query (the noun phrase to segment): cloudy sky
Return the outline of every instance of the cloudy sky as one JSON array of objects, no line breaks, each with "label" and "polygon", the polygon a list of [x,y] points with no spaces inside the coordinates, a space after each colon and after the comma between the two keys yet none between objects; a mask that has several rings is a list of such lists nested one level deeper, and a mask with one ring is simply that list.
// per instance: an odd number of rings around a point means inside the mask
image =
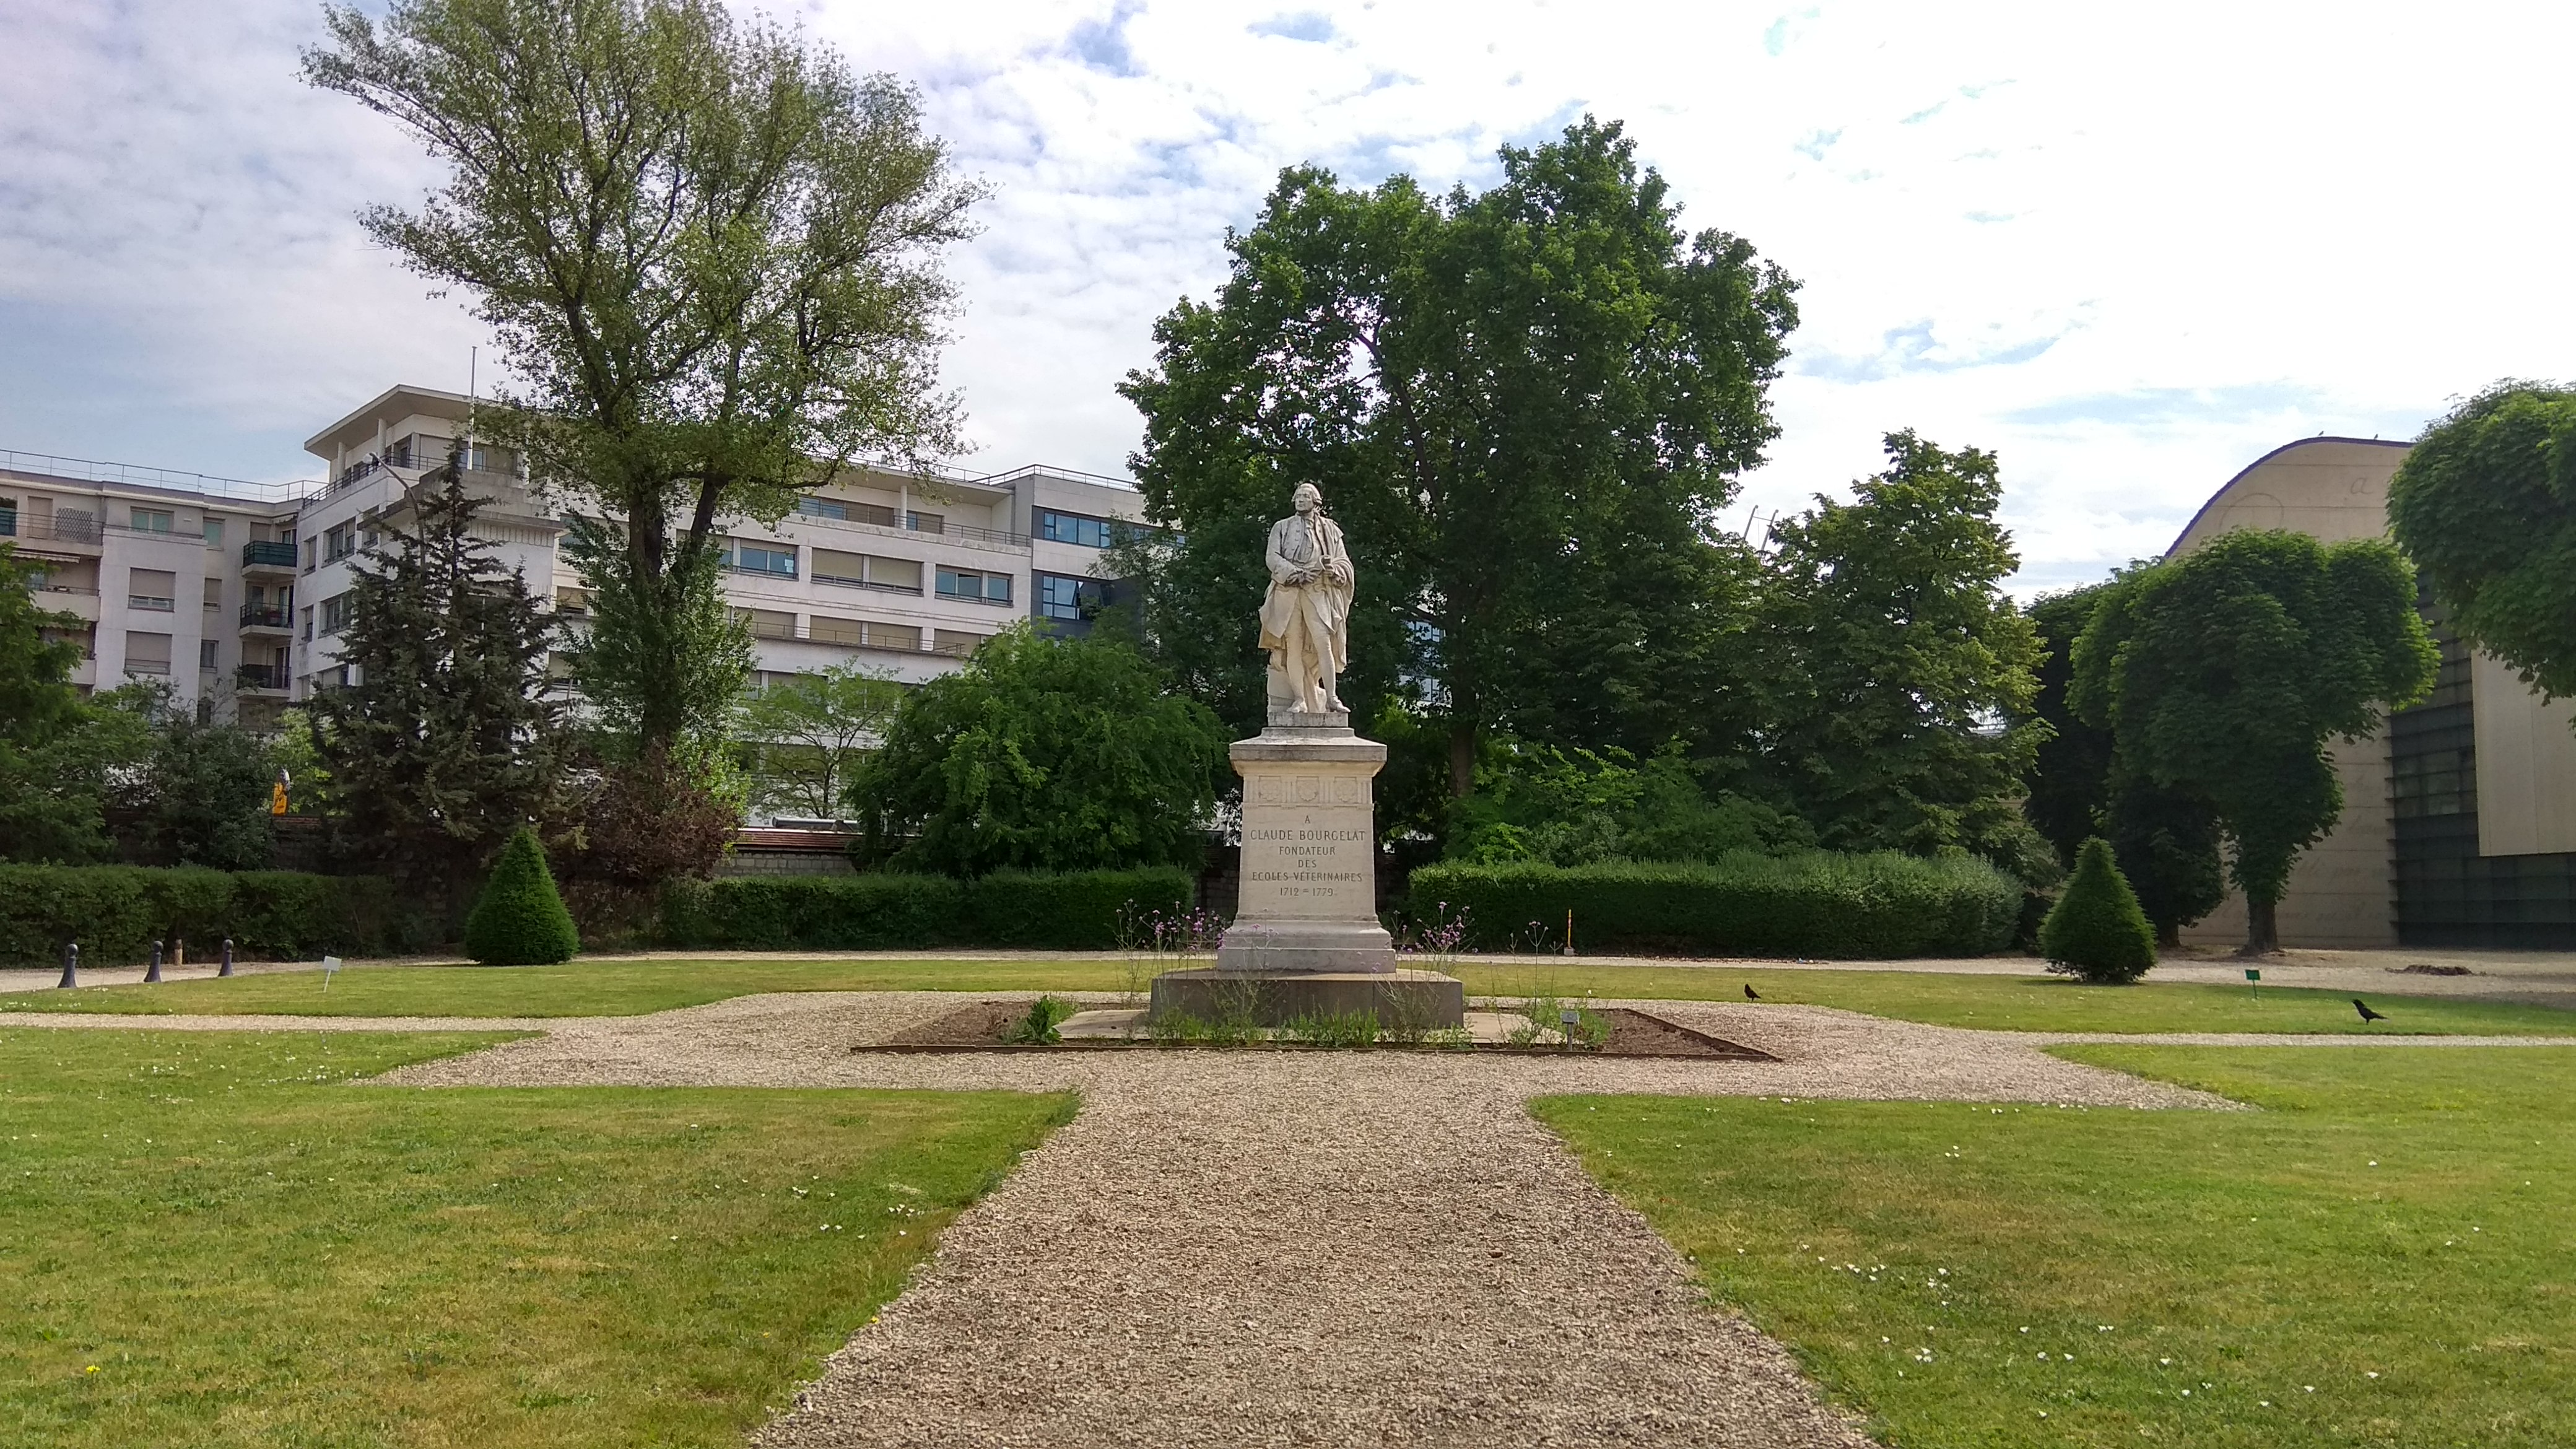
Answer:
[{"label": "cloudy sky", "polygon": [[[968,406],[978,471],[1038,461],[1121,475],[1140,426],[1112,385],[1148,360],[1152,318],[1222,277],[1224,229],[1248,222],[1280,166],[1312,159],[1363,185],[1402,170],[1433,186],[1490,184],[1498,145],[1543,140],[1584,112],[1624,121],[1685,204],[1684,225],[1738,232],[1801,280],[1804,321],[1775,401],[1785,431],[1739,508],[1793,508],[1874,468],[1879,434],[1899,427],[2000,452],[2028,591],[2162,549],[2208,493],[2271,446],[2320,433],[2409,437],[2452,398],[2502,376],[2566,377],[2576,322],[2561,64],[2576,36],[2576,6],[2482,4],[1779,4],[1372,0],[1288,7],[1209,0],[912,4],[784,0],[769,7],[868,66],[915,82],[963,168],[993,184],[982,236],[953,258],[966,303],[946,370]],[[299,440],[396,380],[462,389],[478,328],[361,238],[354,207],[416,200],[437,176],[415,146],[351,103],[301,87],[294,53],[319,32],[312,0],[0,0],[0,447],[273,481],[318,475]]]}]

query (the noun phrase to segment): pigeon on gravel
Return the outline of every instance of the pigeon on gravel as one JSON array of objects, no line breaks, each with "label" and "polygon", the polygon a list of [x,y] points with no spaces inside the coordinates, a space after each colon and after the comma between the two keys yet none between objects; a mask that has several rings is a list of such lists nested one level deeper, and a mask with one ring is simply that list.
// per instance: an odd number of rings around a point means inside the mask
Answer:
[{"label": "pigeon on gravel", "polygon": [[1762,999],[1750,983],[1746,983],[1743,988],[1745,997],[1749,1000],[1757,1001]]},{"label": "pigeon on gravel", "polygon": [[2365,1024],[2374,1021],[2389,1019],[2382,1014],[2375,1011],[2359,998],[2354,998],[2353,1003]]}]

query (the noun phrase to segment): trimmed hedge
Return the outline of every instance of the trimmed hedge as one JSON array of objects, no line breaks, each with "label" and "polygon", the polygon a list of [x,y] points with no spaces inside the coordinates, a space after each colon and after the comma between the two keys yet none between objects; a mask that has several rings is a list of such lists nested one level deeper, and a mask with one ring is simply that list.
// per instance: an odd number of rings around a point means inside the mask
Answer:
[{"label": "trimmed hedge", "polygon": [[1483,865],[1441,863],[1417,869],[1410,878],[1408,899],[1417,914],[1428,914],[1434,902],[1465,915],[1471,949],[1502,949],[1535,921],[1549,941],[1560,941],[1569,909],[1578,950],[1703,955],[1772,955],[1829,958],[1880,958],[1988,954],[2011,947],[2023,902],[2022,882],[1979,859],[1815,852],[1778,857],[1741,851],[1711,863],[1617,863],[1567,868],[1538,863]]},{"label": "trimmed hedge", "polygon": [[1120,945],[1120,917],[1126,910],[1177,912],[1191,904],[1193,881],[1177,867],[1121,871],[1046,873],[1003,871],[971,880],[932,875],[873,873],[845,876],[748,877],[674,883],[662,896],[661,943],[675,948],[766,950],[894,950],[950,946],[1025,947],[1039,949],[1109,949]]},{"label": "trimmed hedge", "polygon": [[215,959],[225,936],[234,939],[237,957],[300,959],[326,954],[391,955],[425,946],[431,931],[398,897],[394,881],[376,877],[338,877],[279,871],[229,873],[210,869],[103,866],[0,865],[0,961],[23,966],[56,964],[67,941],[79,941],[84,964],[126,964],[146,959],[154,941],[183,936],[197,962]]},{"label": "trimmed hedge", "polygon": [[541,846],[531,828],[521,825],[507,841],[464,928],[464,947],[469,958],[486,965],[530,965],[559,963],[571,959],[581,948],[577,929],[554,884]]}]

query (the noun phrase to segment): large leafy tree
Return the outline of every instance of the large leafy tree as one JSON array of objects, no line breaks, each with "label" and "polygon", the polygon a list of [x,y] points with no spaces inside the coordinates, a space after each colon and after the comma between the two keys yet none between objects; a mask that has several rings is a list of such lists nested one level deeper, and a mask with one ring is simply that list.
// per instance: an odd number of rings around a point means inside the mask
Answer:
[{"label": "large leafy tree", "polygon": [[370,549],[355,574],[341,658],[354,669],[350,685],[318,692],[307,707],[312,744],[329,782],[327,805],[344,844],[355,856],[413,883],[440,905],[457,905],[514,829],[558,814],[569,737],[547,667],[554,630],[549,609],[471,530],[480,505],[452,463],[412,488],[407,509],[386,518],[387,540]]},{"label": "large leafy tree", "polygon": [[102,707],[127,717],[105,727],[122,729],[141,743],[133,763],[115,772],[110,788],[111,817],[129,860],[146,865],[190,865],[229,870],[259,870],[270,864],[273,842],[268,800],[278,764],[267,742],[231,721],[218,720],[178,697],[165,681],[137,681],[101,697]]},{"label": "large leafy tree", "polygon": [[2470,399],[2427,428],[2391,480],[2388,503],[2390,526],[2453,630],[2467,642],[2510,665],[2551,697],[2576,696],[2576,389],[2507,381]]},{"label": "large leafy tree", "polygon": [[2084,719],[2114,732],[2121,760],[2161,786],[2190,788],[2209,804],[2232,849],[2228,872],[2249,903],[2248,953],[2277,950],[2276,908],[2298,855],[2330,831],[2340,816],[2342,792],[2327,749],[2329,739],[2358,740],[2379,726],[2386,710],[2408,705],[2431,687],[2438,657],[2416,608],[2413,571],[2391,544],[2355,539],[2329,546],[2301,533],[2246,529],[2224,535],[2199,550],[2125,576],[2075,645],[2071,699]]},{"label": "large leafy tree", "polygon": [[1199,863],[1226,757],[1224,728],[1205,705],[1171,691],[1168,678],[1123,638],[1105,631],[1078,638],[1059,637],[1021,625],[985,641],[960,672],[932,680],[901,701],[881,747],[862,765],[849,794],[871,854],[898,866],[974,876],[1001,868],[1080,869]]},{"label": "large leafy tree", "polygon": [[2028,715],[2048,727],[2035,751],[2023,810],[2035,828],[2070,866],[2088,838],[2104,837],[2162,946],[2179,945],[2179,929],[2204,917],[2223,900],[2224,884],[2218,820],[2205,798],[2189,786],[2164,786],[2138,769],[2120,766],[2112,732],[2080,717],[2069,702],[2074,646],[2107,596],[2120,585],[2114,581],[2041,597],[2026,608],[2044,651]]},{"label": "large leafy tree", "polygon": [[2047,726],[2034,750],[2023,807],[2025,815],[2071,867],[2085,840],[2101,834],[2113,754],[2112,734],[2081,719],[2067,701],[2067,688],[2073,675],[2072,649],[2110,585],[2100,584],[2039,597],[2024,609],[2042,650],[2027,716]]},{"label": "large leafy tree", "polygon": [[2035,628],[2000,588],[2019,563],[2009,536],[1994,519],[2002,491],[1994,455],[1974,449],[1947,451],[1909,431],[1886,437],[1887,469],[1855,484],[1850,504],[1819,499],[1817,509],[1773,528],[1777,546],[1750,642],[1767,698],[1756,746],[1761,769],[1836,850],[1969,848],[2028,878],[2053,878],[2058,868],[2014,805],[2044,728],[2029,713],[2042,651]]},{"label": "large leafy tree", "polygon": [[1775,432],[1766,397],[1795,319],[1792,282],[1739,238],[1714,230],[1685,235],[1661,175],[1640,166],[1621,127],[1585,119],[1549,145],[1503,149],[1500,184],[1435,198],[1401,175],[1363,192],[1310,165],[1286,169],[1253,228],[1228,238],[1232,274],[1211,302],[1183,301],[1156,324],[1157,364],[1121,387],[1146,418],[1146,442],[1133,461],[1150,517],[1175,532],[1130,546],[1127,569],[1149,578],[1142,627],[1151,648],[1239,730],[1261,723],[1264,663],[1254,647],[1264,529],[1311,480],[1347,528],[1359,579],[1350,664],[1341,692],[1365,720],[1389,700],[1412,701],[1445,734],[1450,792],[1472,791],[1480,735],[1499,730],[1550,745],[1654,752],[1675,735],[1697,735],[1732,704],[1729,639],[1742,628],[1749,555],[1719,542],[1714,517]]},{"label": "large leafy tree", "polygon": [[593,587],[632,598],[627,668],[598,676],[605,704],[631,718],[645,769],[664,769],[686,734],[707,728],[705,661],[690,652],[724,636],[690,626],[717,563],[718,530],[726,517],[776,518],[852,458],[919,459],[955,446],[955,406],[936,386],[935,353],[952,295],[936,264],[979,190],[952,177],[943,145],[921,129],[918,97],[886,76],[856,76],[841,58],[768,24],[737,22],[717,0],[395,0],[380,21],[347,4],[326,8],[331,44],[305,52],[307,78],[396,120],[447,166],[447,183],[416,211],[377,206],[361,214],[368,232],[434,285],[461,288],[500,341],[513,382],[487,429],[526,452],[534,479],[604,517],[604,545],[579,555]]},{"label": "large leafy tree", "polygon": [[108,857],[114,849],[106,828],[105,805],[110,773],[141,755],[140,729],[119,727],[126,722],[82,701],[69,677],[83,655],[79,645],[62,636],[83,626],[78,616],[40,609],[32,592],[44,570],[16,556],[16,544],[0,540],[0,860],[81,862]]}]

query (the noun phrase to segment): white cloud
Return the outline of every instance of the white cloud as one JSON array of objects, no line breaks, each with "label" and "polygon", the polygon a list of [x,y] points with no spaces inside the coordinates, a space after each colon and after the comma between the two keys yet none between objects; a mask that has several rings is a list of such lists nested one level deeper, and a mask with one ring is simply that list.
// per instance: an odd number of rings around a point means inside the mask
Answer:
[{"label": "white cloud", "polygon": [[[1432,187],[1491,182],[1496,145],[1540,139],[1584,111],[1624,120],[1685,203],[1684,224],[1739,232],[1805,283],[1795,362],[1775,395],[1785,433],[1742,506],[1792,508],[1877,466],[1877,435],[1898,426],[2000,452],[2031,586],[2070,581],[2163,546],[2208,492],[2270,446],[2318,431],[2407,434],[2452,396],[2501,376],[2563,374],[2576,297],[2556,254],[2567,225],[2553,137],[2571,14],[2535,6],[1904,4],[1336,3],[1149,0],[900,7],[817,0],[781,11],[855,60],[914,79],[964,168],[996,184],[983,235],[954,259],[967,304],[947,371],[967,400],[982,467],[1041,460],[1118,473],[1139,427],[1113,386],[1149,358],[1153,318],[1222,278],[1224,228],[1249,222],[1280,166],[1313,159],[1360,185],[1404,169]],[[293,49],[316,29],[305,0],[202,6],[156,0],[112,8],[14,7],[0,17],[15,92],[0,120],[0,444],[262,476],[295,476],[301,436],[398,377],[456,385],[476,328],[364,244],[348,214],[363,201],[413,199],[435,174],[388,126],[297,83]]]}]

